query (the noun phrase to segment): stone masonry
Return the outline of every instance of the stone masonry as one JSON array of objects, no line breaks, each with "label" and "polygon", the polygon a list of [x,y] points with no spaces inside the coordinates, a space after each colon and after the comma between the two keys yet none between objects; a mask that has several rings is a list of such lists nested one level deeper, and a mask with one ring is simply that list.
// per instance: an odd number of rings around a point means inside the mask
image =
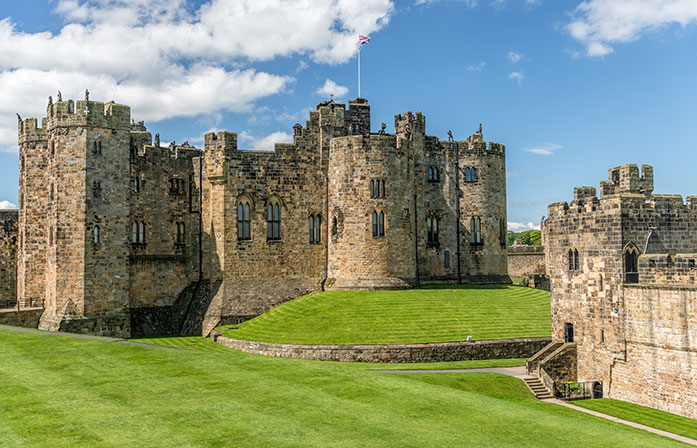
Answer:
[{"label": "stone masonry", "polygon": [[691,417],[697,418],[697,298],[696,268],[697,253],[697,197],[688,197],[685,204],[679,195],[653,195],[653,169],[649,166],[624,165],[609,170],[609,179],[600,185],[600,198],[593,187],[577,187],[571,203],[556,203],[549,206],[547,219],[542,221],[542,236],[551,283],[553,337],[555,341],[574,341],[577,348],[577,376],[579,381],[602,383],[604,395]]},{"label": "stone masonry", "polygon": [[370,133],[370,104],[360,97],[346,104],[330,101],[320,103],[304,125],[293,126],[294,143],[276,145],[273,151],[250,151],[237,148],[237,134],[226,132],[205,135],[205,151],[183,144],[162,148],[142,123],[132,121],[129,106],[87,100],[50,102],[41,123],[32,118],[19,122],[20,170],[20,205],[18,215],[17,298],[23,306],[46,302],[40,328],[119,336],[196,328],[206,335],[219,323],[240,322],[305,293],[326,289],[404,288],[427,282],[510,282],[506,265],[505,148],[497,143],[486,144],[481,133],[461,141],[442,141],[426,134],[425,117],[409,112],[395,117],[395,134]]}]

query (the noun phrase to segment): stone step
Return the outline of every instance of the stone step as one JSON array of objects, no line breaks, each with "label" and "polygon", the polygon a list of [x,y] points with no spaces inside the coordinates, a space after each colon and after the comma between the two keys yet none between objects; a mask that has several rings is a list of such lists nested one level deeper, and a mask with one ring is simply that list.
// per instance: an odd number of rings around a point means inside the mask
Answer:
[{"label": "stone step", "polygon": [[543,383],[540,378],[530,377],[523,378],[526,385],[536,398],[541,399],[546,399],[553,398],[553,394],[550,393]]}]

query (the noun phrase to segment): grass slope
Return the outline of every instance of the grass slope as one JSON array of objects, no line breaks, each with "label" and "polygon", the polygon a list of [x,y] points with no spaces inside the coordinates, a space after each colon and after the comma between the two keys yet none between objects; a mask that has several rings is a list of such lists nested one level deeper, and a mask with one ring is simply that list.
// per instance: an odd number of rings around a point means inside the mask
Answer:
[{"label": "grass slope", "polygon": [[0,330],[0,444],[4,447],[96,447],[221,446],[338,447],[360,446],[383,447],[478,446],[518,447],[527,446],[567,447],[571,446],[656,447],[680,446],[670,440],[536,400],[528,394],[521,381],[496,375],[450,374],[424,377],[377,373],[331,363],[264,357],[235,352],[211,353]]},{"label": "grass slope", "polygon": [[476,340],[551,336],[549,292],[528,288],[509,286],[466,286],[438,285],[421,289],[392,291],[335,291],[313,294],[291,301],[256,318],[238,325],[219,327],[223,334],[237,339],[278,343],[315,344],[388,344],[463,341],[470,335]]},{"label": "grass slope", "polygon": [[691,438],[697,440],[697,420],[691,419],[657,410],[650,408],[612,399],[601,399],[597,400],[592,400],[573,402],[573,404],[622,419]]}]

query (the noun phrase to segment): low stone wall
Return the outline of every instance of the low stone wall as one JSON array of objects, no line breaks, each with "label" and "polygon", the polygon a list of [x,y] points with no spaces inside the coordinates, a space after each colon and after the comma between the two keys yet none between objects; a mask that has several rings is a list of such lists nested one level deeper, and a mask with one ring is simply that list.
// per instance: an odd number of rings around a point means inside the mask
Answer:
[{"label": "low stone wall", "polygon": [[511,246],[507,248],[507,254],[508,274],[512,277],[526,277],[532,273],[545,274],[545,255],[543,246]]},{"label": "low stone wall", "polygon": [[484,341],[385,345],[308,345],[278,344],[238,340],[223,336],[213,331],[212,338],[226,347],[249,353],[288,358],[298,358],[316,360],[354,362],[407,363],[426,362],[442,362],[470,360],[520,358],[528,358],[551,342],[551,338],[527,338]]},{"label": "low stone wall", "polygon": [[38,328],[40,318],[43,312],[43,308],[28,308],[26,309],[22,309],[18,311],[16,309],[12,310],[0,310],[0,325],[16,326],[21,327]]}]

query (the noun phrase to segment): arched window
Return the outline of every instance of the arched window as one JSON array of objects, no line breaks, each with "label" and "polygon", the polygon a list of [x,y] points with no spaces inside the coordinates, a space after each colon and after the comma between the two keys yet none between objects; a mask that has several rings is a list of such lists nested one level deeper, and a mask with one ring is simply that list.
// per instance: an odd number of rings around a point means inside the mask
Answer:
[{"label": "arched window", "polygon": [[371,198],[375,198],[375,181],[373,180],[371,180],[370,185],[370,196]]},{"label": "arched window", "polygon": [[321,233],[321,221],[322,219],[320,214],[319,214],[315,216],[315,242],[316,244],[320,244],[322,240]]},{"label": "arched window", "polygon": [[139,242],[138,237],[139,233],[138,229],[139,227],[137,222],[133,222],[132,227],[132,243],[136,244]]},{"label": "arched window", "polygon": [[476,220],[473,216],[470,221],[470,243],[475,245],[476,241]]},{"label": "arched window", "polygon": [[376,180],[376,198],[381,198],[382,196],[381,188],[381,184],[380,180]]},{"label": "arched window", "polygon": [[332,218],[332,235],[334,236],[338,234],[338,221],[336,216]]},{"label": "arched window", "polygon": [[99,225],[94,225],[93,230],[93,242],[94,244],[98,244],[101,243],[101,239],[100,230],[101,230]]},{"label": "arched window", "polygon": [[467,167],[465,169],[465,180],[468,181],[470,180],[470,169],[471,168]]},{"label": "arched window", "polygon": [[638,264],[639,250],[632,242],[625,247],[624,255],[625,277],[625,283],[638,283]]},{"label": "arched window", "polygon": [[185,224],[181,222],[177,223],[176,224],[177,233],[176,240],[176,244],[180,245],[184,245],[186,241],[186,235]]},{"label": "arched window", "polygon": [[434,216],[435,217],[427,217],[427,231],[428,229],[427,235],[428,235],[427,239],[428,243],[433,244],[438,243],[439,239],[439,230],[438,226],[439,226],[438,218]]},{"label": "arched window", "polygon": [[314,215],[310,215],[308,219],[309,229],[309,240],[310,244],[314,244],[315,242],[315,231],[314,227],[315,223]]},{"label": "arched window", "polygon": [[378,238],[378,215],[376,211],[373,211],[372,216],[372,234],[374,238]]},{"label": "arched window", "polygon": [[102,143],[100,140],[98,143],[98,154],[102,154]]},{"label": "arched window", "polygon": [[429,167],[428,172],[428,181],[430,182],[434,181],[434,169],[431,167]]},{"label": "arched window", "polygon": [[250,205],[247,200],[243,200],[238,203],[237,223],[238,227],[237,231],[238,235],[238,240],[247,240],[251,239],[251,222]]},{"label": "arched window", "polygon": [[439,169],[436,167],[434,167],[434,179],[435,181],[439,181]]},{"label": "arched window", "polygon": [[144,244],[146,243],[146,237],[145,239],[146,231],[146,225],[145,223],[141,221],[139,225],[139,233],[138,237],[139,239],[139,243]]},{"label": "arched window", "polygon": [[580,267],[580,260],[579,253],[577,249],[569,249],[568,254],[568,258],[569,270],[572,271],[578,271]]},{"label": "arched window", "polygon": [[385,216],[384,212],[381,211],[379,215],[379,234],[380,238],[385,236]]},{"label": "arched window", "polygon": [[272,240],[280,240],[280,207],[278,201],[273,201],[268,204],[267,209],[267,239]]},{"label": "arched window", "polygon": [[98,145],[96,141],[94,142],[93,143],[93,153],[94,155],[98,154]]},{"label": "arched window", "polygon": [[574,259],[573,250],[571,249],[569,249],[568,254],[568,263],[569,269],[570,271],[574,270]]},{"label": "arched window", "polygon": [[386,194],[385,187],[385,181],[383,180],[379,182],[381,183],[381,189],[382,197],[384,198]]},{"label": "arched window", "polygon": [[475,167],[471,168],[471,179],[472,181],[476,181],[477,179],[477,171]]}]

